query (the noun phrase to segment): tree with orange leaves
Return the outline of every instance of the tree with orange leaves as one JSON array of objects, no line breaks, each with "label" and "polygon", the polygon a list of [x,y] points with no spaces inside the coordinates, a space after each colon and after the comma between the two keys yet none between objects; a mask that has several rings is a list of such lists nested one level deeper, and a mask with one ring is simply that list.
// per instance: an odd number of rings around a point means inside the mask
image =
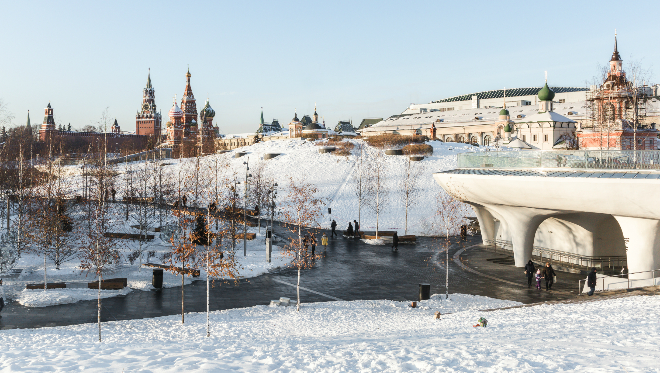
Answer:
[{"label": "tree with orange leaves", "polygon": [[322,198],[315,197],[319,190],[314,185],[303,180],[295,180],[291,176],[287,193],[281,205],[286,226],[290,229],[293,234],[297,233],[297,239],[295,236],[291,238],[289,243],[285,247],[285,254],[293,257],[291,264],[297,268],[298,273],[297,280],[297,311],[300,311],[300,277],[301,269],[306,268],[310,268],[315,264],[307,250],[307,245],[303,245],[302,230],[303,226],[308,227],[318,227],[317,218],[322,215],[322,208],[325,204]]}]

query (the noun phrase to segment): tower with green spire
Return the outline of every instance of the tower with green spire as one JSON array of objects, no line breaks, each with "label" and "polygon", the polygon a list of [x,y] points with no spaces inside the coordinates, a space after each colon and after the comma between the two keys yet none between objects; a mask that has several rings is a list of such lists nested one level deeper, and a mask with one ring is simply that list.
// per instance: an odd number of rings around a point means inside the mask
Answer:
[{"label": "tower with green spire", "polygon": [[538,94],[539,104],[539,112],[549,112],[553,111],[553,100],[555,96],[555,92],[548,86],[547,81],[547,71],[546,73],[545,84],[539,92]]},{"label": "tower with green spire", "polygon": [[136,135],[161,135],[161,113],[157,111],[155,100],[155,92],[150,77],[150,68],[149,71],[146,86],[143,90],[143,102],[136,116]]},{"label": "tower with green spire", "polygon": [[29,110],[28,110],[26,126],[26,130],[28,133],[28,134],[32,135],[32,130],[31,123],[30,119]]}]

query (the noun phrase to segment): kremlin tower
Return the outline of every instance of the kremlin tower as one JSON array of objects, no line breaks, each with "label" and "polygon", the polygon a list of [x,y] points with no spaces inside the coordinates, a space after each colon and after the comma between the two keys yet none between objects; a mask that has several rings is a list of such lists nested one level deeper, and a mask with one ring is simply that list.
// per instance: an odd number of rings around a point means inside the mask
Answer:
[{"label": "kremlin tower", "polygon": [[146,86],[143,90],[143,100],[140,111],[136,114],[136,135],[154,135],[161,136],[161,113],[156,111],[155,96],[154,88],[153,88],[150,77],[150,70],[149,72]]}]

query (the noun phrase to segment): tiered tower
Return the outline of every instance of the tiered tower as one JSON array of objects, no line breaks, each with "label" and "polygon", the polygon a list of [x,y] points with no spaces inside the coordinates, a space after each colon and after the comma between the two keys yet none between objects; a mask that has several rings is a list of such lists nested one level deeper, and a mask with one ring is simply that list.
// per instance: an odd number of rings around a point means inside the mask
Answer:
[{"label": "tiered tower", "polygon": [[140,110],[136,116],[136,135],[161,135],[161,113],[156,111],[155,96],[154,88],[153,88],[150,77],[150,69],[146,86],[143,90],[143,102]]},{"label": "tiered tower", "polygon": [[53,114],[53,110],[49,102],[48,105],[45,109],[45,114],[43,122],[41,128],[39,132],[41,141],[47,141],[51,139],[57,132],[54,120]]},{"label": "tiered tower", "polygon": [[186,75],[187,82],[184,93],[181,102],[181,109],[183,113],[184,137],[195,137],[197,133],[197,123],[198,113],[196,107],[196,101],[193,94],[190,81],[191,75],[188,68]]},{"label": "tiered tower", "polygon": [[174,100],[173,105],[169,112],[169,116],[170,120],[167,124],[167,131],[168,143],[173,145],[177,145],[181,144],[183,137],[184,130],[183,119],[184,114],[182,110],[178,107],[175,96]]},{"label": "tiered tower", "polygon": [[198,142],[200,145],[203,153],[207,154],[213,152],[214,146],[214,142],[215,134],[212,121],[215,115],[215,112],[210,105],[208,99],[207,99],[203,108],[200,112],[201,127],[198,133]]}]

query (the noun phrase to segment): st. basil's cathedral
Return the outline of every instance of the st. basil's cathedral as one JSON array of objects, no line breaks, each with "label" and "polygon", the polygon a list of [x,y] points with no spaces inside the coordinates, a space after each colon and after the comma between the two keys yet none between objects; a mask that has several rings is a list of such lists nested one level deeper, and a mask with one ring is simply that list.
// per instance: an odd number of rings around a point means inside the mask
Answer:
[{"label": "st. basil's cathedral", "polygon": [[[204,106],[199,114],[199,125],[196,101],[191,86],[191,75],[189,69],[186,74],[186,84],[181,102],[179,107],[175,96],[173,104],[168,114],[169,120],[166,124],[166,137],[165,144],[173,147],[176,154],[180,147],[186,145],[200,147],[203,154],[213,152],[216,134],[218,130],[212,123],[215,113],[207,99]],[[136,116],[136,135],[161,135],[161,114],[156,112],[155,98],[154,91],[149,74],[146,87],[143,91],[143,101],[141,109]]]}]

